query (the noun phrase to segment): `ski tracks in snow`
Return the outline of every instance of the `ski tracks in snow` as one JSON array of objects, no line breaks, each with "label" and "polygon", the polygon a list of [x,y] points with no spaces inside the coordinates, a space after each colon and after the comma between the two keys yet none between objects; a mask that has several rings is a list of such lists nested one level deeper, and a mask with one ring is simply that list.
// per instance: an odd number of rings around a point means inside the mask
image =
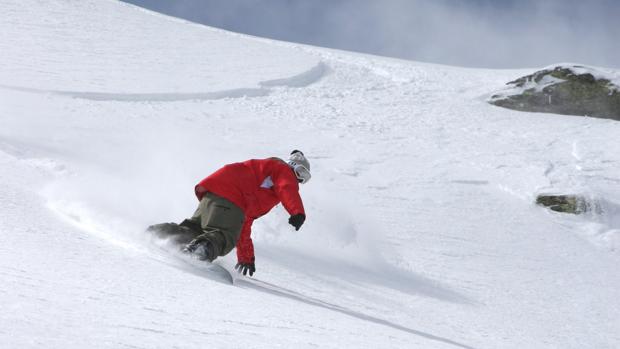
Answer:
[{"label": "ski tracks in snow", "polygon": [[97,101],[138,102],[166,102],[189,101],[202,101],[235,98],[241,98],[262,97],[267,96],[272,93],[274,88],[284,87],[293,88],[302,88],[310,85],[318,81],[326,75],[329,71],[328,67],[324,62],[320,62],[306,71],[305,71],[294,76],[258,82],[259,87],[255,87],[237,88],[228,90],[191,93],[118,93],[96,92],[46,90],[34,88],[5,85],[0,85],[1,88],[24,92],[42,94],[46,94]]},{"label": "ski tracks in snow", "polygon": [[[575,182],[594,189],[602,172],[613,180],[616,163],[612,154],[601,163],[588,163],[588,154],[599,157],[607,145],[588,148],[562,136],[581,133],[582,119],[497,110],[478,97],[511,79],[517,72],[486,72],[373,57],[273,42],[269,47],[246,42],[235,45],[230,36],[209,40],[203,29],[183,38],[200,45],[196,51],[166,30],[160,40],[174,44],[166,55],[146,41],[122,37],[111,24],[102,36],[86,35],[91,44],[106,44],[104,54],[73,59],[87,64],[75,67],[58,62],[71,62],[69,41],[53,42],[28,30],[11,36],[5,47],[20,47],[25,54],[10,56],[9,67],[33,56],[21,70],[7,71],[5,82],[33,82],[34,86],[4,86],[7,95],[32,94],[13,109],[15,125],[16,139],[0,133],[0,148],[20,163],[56,173],[36,183],[63,181],[55,190],[43,190],[51,211],[89,235],[114,246],[113,253],[140,270],[153,259],[170,266],[162,273],[182,284],[202,275],[178,273],[178,263],[148,249],[148,242],[136,236],[149,219],[189,214],[195,205],[190,191],[196,179],[226,162],[252,156],[284,154],[298,144],[311,158],[316,176],[303,193],[310,217],[302,232],[292,233],[274,223],[273,245],[264,226],[257,226],[256,239],[259,254],[272,256],[257,268],[270,282],[237,278],[235,287],[221,291],[221,285],[207,281],[208,288],[239,296],[243,287],[254,293],[238,300],[255,306],[293,308],[293,321],[318,309],[321,321],[307,320],[288,340],[289,345],[304,333],[336,340],[380,339],[379,345],[409,345],[471,348],[465,342],[525,347],[534,342],[557,340],[548,332],[574,333],[581,322],[564,319],[583,317],[583,308],[601,313],[606,310],[576,299],[567,305],[573,290],[593,290],[579,283],[546,295],[556,278],[574,275],[565,269],[574,259],[563,261],[556,234],[544,235],[531,201],[538,189],[572,187]],[[242,332],[256,334],[261,325],[270,330],[257,333],[277,340],[272,309],[262,310],[254,320],[241,325]],[[128,323],[120,318],[120,329],[165,336],[165,326]],[[136,19],[114,8],[113,2],[91,2],[90,6],[111,6],[117,22],[128,26]],[[180,327],[195,309],[167,307],[179,318],[161,317]],[[62,10],[45,17],[43,33],[54,33],[58,23],[46,23],[66,15]],[[162,301],[160,310],[176,300],[144,288],[137,292]],[[140,19],[140,27],[155,30],[163,24],[149,17]],[[248,310],[210,298],[205,302],[212,306],[227,305],[244,316]],[[133,304],[116,291],[120,314]],[[24,24],[12,16],[3,28],[7,31]],[[109,65],[115,53],[127,59],[124,66]],[[128,47],[154,60],[145,62],[140,55],[124,56]],[[384,258],[385,265],[376,269],[365,262]],[[281,68],[298,61],[300,51],[310,56],[294,67]],[[350,320],[334,334],[340,314]],[[110,249],[85,238],[94,251]],[[82,24],[86,33],[94,34],[91,19]],[[254,65],[246,59],[254,54],[264,58]],[[276,254],[284,243],[290,254]],[[41,103],[38,110],[30,107],[33,99]],[[505,325],[507,316],[514,320],[514,326]],[[30,116],[39,129],[24,121]],[[364,233],[377,238],[364,242]],[[202,89],[207,80],[216,87]],[[62,35],[83,32],[73,28]],[[330,206],[345,207],[344,211],[331,210]],[[307,253],[293,253],[292,245]],[[171,77],[170,66],[180,70]],[[176,288],[170,295],[182,298]],[[14,2],[15,12],[24,5]],[[52,149],[35,145],[55,144]],[[44,7],[40,1],[29,5]],[[160,262],[153,270],[162,271]]]}]

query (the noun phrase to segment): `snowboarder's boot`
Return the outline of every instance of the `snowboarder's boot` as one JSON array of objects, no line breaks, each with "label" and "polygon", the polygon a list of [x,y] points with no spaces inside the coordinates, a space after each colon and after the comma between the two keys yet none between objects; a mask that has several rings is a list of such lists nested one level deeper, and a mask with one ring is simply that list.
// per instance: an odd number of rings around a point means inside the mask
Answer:
[{"label": "snowboarder's boot", "polygon": [[174,223],[162,223],[158,224],[152,225],[147,228],[147,232],[148,232],[161,239],[170,239],[176,243],[180,245],[184,245],[191,241],[203,232],[197,232],[185,225],[181,225]]},{"label": "snowboarder's boot", "polygon": [[202,236],[200,236],[189,243],[183,248],[183,252],[190,254],[194,256],[200,260],[212,262],[215,258],[214,246],[208,239]]},{"label": "snowboarder's boot", "polygon": [[150,232],[161,238],[164,238],[172,235],[176,235],[182,232],[178,224],[174,223],[162,223],[158,224],[152,225],[147,228],[147,232]]}]

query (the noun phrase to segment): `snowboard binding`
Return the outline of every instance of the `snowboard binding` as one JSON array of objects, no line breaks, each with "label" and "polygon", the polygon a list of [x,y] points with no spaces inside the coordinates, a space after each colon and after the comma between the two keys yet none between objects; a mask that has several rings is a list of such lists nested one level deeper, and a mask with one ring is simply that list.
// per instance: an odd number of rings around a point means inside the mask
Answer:
[{"label": "snowboard binding", "polygon": [[182,250],[183,253],[189,254],[193,256],[202,261],[206,261],[211,262],[215,259],[214,253],[214,249],[212,243],[208,240],[204,238],[198,237],[186,245]]}]

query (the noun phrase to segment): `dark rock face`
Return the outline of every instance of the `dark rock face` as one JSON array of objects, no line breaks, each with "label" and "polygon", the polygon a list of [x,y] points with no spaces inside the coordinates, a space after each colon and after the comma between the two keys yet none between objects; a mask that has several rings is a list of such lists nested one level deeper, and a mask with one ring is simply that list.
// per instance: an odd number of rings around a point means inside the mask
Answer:
[{"label": "dark rock face", "polygon": [[544,206],[554,211],[558,212],[574,214],[582,214],[590,212],[600,213],[601,209],[600,204],[595,201],[586,199],[585,197],[576,195],[538,195],[536,202],[539,205]]},{"label": "dark rock face", "polygon": [[521,111],[554,113],[561,114],[587,116],[620,120],[620,88],[607,79],[597,78],[592,74],[587,72],[588,68],[580,66],[559,66],[552,69],[543,70],[508,83],[507,85],[512,86],[516,92],[515,94],[495,94],[489,102],[495,105]]}]

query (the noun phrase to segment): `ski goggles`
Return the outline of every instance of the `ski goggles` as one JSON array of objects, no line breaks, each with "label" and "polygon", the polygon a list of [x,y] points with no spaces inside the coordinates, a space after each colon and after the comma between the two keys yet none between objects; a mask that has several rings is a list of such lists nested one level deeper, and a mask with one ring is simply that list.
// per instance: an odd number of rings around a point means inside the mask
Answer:
[{"label": "ski goggles", "polygon": [[299,183],[303,184],[308,182],[311,177],[308,161],[305,157],[302,152],[296,151],[290,155],[288,163],[293,170],[297,178]]},{"label": "ski goggles", "polygon": [[308,182],[310,180],[311,176],[310,171],[304,166],[300,164],[298,164],[291,160],[290,164],[297,178],[299,183],[304,184]]}]

